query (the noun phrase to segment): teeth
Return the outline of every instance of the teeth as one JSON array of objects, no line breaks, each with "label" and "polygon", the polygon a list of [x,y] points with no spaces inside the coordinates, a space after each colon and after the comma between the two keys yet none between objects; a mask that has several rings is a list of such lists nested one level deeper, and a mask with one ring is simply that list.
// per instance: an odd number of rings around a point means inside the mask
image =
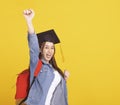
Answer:
[{"label": "teeth", "polygon": [[47,54],[47,56],[52,56],[49,54]]},{"label": "teeth", "polygon": [[47,55],[45,56],[50,57],[52,56],[47,54]]}]

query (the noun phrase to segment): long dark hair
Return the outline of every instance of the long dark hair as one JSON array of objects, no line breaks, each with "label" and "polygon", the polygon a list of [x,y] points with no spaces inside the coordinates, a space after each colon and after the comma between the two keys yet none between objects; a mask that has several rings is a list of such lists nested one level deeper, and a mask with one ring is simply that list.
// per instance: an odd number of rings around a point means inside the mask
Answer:
[{"label": "long dark hair", "polygon": [[[55,54],[55,46],[54,48],[54,52],[53,56],[49,62],[53,67],[54,69],[58,71],[63,78],[64,78],[64,73],[63,72],[58,66],[54,56]],[[42,54],[41,53],[43,50],[46,42],[43,42],[40,46],[41,51],[39,55],[40,60],[42,58]]]}]

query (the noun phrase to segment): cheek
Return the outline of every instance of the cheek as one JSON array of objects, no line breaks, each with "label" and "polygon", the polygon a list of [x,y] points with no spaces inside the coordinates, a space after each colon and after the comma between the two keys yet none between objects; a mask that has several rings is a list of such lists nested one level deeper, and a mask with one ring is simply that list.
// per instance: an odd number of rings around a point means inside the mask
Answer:
[{"label": "cheek", "polygon": [[43,50],[42,54],[43,52],[43,56],[47,51],[48,50]]},{"label": "cheek", "polygon": [[54,56],[55,51],[53,48],[52,53]]},{"label": "cheek", "polygon": [[42,56],[43,54],[44,56],[45,51],[43,48],[41,51]]}]

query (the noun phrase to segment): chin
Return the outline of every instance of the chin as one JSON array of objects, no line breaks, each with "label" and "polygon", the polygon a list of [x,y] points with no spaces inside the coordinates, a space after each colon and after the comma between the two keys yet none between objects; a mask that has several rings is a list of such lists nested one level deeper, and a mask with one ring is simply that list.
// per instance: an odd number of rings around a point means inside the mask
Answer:
[{"label": "chin", "polygon": [[50,57],[46,58],[48,57],[43,58],[46,60],[44,61],[51,62],[49,61],[53,58]]},{"label": "chin", "polygon": [[52,59],[46,59],[47,63],[48,62]]},{"label": "chin", "polygon": [[47,59],[47,60],[49,63],[51,59]]}]

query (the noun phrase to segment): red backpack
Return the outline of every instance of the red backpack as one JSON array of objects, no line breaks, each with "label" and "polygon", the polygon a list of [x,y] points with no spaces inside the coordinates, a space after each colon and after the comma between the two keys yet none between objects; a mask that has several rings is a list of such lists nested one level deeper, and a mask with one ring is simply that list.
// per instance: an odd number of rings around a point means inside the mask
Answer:
[{"label": "red backpack", "polygon": [[[16,83],[16,90],[15,99],[17,99],[26,98],[28,94],[30,86],[29,82],[30,80],[30,71],[31,70],[27,69],[23,71],[18,75]],[[38,77],[37,76],[41,69],[42,65],[42,64],[41,60],[39,60],[34,73],[34,77]]]}]

